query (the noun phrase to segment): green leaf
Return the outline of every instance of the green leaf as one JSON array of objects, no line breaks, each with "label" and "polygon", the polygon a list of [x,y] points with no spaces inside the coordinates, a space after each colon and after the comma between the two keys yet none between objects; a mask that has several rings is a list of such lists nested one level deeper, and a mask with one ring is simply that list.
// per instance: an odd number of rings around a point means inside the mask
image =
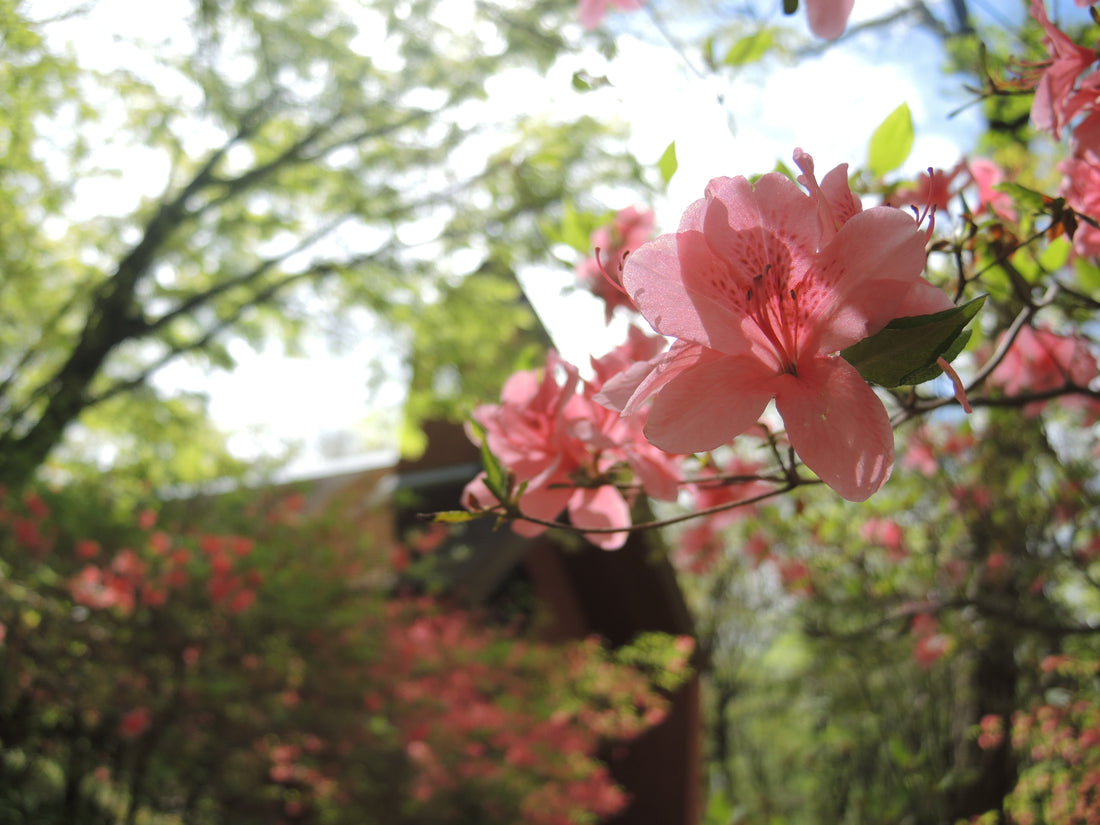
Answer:
[{"label": "green leaf", "polygon": [[1047,211],[1049,198],[1040,192],[1026,187],[1017,183],[1004,182],[998,184],[993,187],[995,191],[1002,192],[1010,195],[1017,206],[1025,211],[1039,213]]},{"label": "green leaf", "polygon": [[783,0],[783,13],[786,15],[792,15],[797,12],[799,5],[798,0]]},{"label": "green leaf", "polygon": [[503,467],[489,448],[484,427],[473,418],[469,419],[470,426],[481,442],[481,454],[485,475],[485,485],[501,503],[507,503],[511,497],[511,481]]},{"label": "green leaf", "polygon": [[443,523],[448,524],[463,523],[475,520],[483,517],[485,513],[477,513],[463,510],[453,511],[454,510],[431,513],[431,523]]},{"label": "green leaf", "polygon": [[899,167],[908,157],[913,145],[914,135],[911,113],[907,103],[903,103],[896,109],[877,127],[870,140],[868,162],[869,169],[876,177],[882,177]]},{"label": "green leaf", "polygon": [[1038,256],[1038,261],[1046,272],[1055,272],[1067,264],[1072,248],[1071,242],[1064,236],[1051,241],[1048,245]]},{"label": "green leaf", "polygon": [[886,387],[916,384],[937,377],[940,371],[935,362],[941,357],[949,360],[958,355],[970,334],[963,329],[977,313],[986,299],[984,295],[967,303],[942,312],[921,316],[897,318],[879,332],[842,351],[842,356],[857,369],[867,381]]},{"label": "green leaf", "polygon": [[675,173],[678,167],[675,148],[675,141],[672,141],[664,151],[657,163],[663,181],[667,184]]},{"label": "green leaf", "polygon": [[731,66],[743,66],[760,60],[776,44],[773,30],[765,28],[734,43],[727,53],[723,61],[724,65]]},{"label": "green leaf", "polygon": [[560,240],[585,255],[592,253],[590,247],[591,236],[590,229],[583,217],[573,206],[569,201],[564,204],[564,213],[561,226]]},{"label": "green leaf", "polygon": [[715,68],[714,50],[714,40],[713,36],[708,36],[704,41],[702,47],[702,57],[706,66],[712,70]]}]

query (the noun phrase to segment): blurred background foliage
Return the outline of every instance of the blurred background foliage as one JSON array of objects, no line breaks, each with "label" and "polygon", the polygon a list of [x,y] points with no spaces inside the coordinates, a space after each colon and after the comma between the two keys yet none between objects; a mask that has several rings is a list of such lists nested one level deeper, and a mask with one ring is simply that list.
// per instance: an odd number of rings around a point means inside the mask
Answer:
[{"label": "blurred background foliage", "polygon": [[[531,786],[586,777],[606,789],[594,760],[568,775],[551,759],[418,798],[417,783],[428,750],[406,748],[400,695],[379,695],[375,711],[362,716],[364,680],[399,623],[364,567],[389,568],[390,551],[332,525],[303,524],[291,499],[265,513],[242,504],[188,519],[142,514],[158,492],[269,470],[234,458],[198,395],[170,393],[150,379],[173,360],[229,368],[235,341],[300,348],[311,334],[334,337],[364,309],[381,337],[399,343],[409,384],[405,446],[417,448],[418,421],[454,417],[497,394],[506,375],[537,363],[548,343],[515,278],[522,266],[554,260],[552,245],[609,208],[592,194],[610,185],[643,194],[648,179],[616,124],[593,118],[528,118],[495,105],[493,79],[521,85],[582,46],[566,34],[576,10],[569,2],[198,2],[166,43],[117,45],[135,58],[131,69],[87,67],[44,35],[85,12],[0,0],[0,483],[6,487],[0,560],[0,820],[15,822],[188,822],[354,821],[465,822],[531,821],[523,805]],[[1053,788],[1095,807],[1097,609],[1100,584],[1094,424],[1070,403],[1029,410],[991,399],[970,422],[944,414],[900,428],[900,468],[883,492],[858,509],[808,489],[724,527],[712,540],[710,569],[682,577],[694,608],[706,682],[709,823],[938,823],[970,820],[1067,823],[1089,821],[1056,805]],[[883,31],[920,25],[943,38],[945,73],[968,79],[988,126],[977,146],[1027,187],[1053,192],[1058,152],[1028,127],[1029,97],[993,90],[1015,59],[1041,58],[1039,29],[990,25],[963,5],[916,4],[876,25]],[[528,650],[506,629],[471,624],[469,658],[443,662],[439,672],[522,659],[520,669],[496,674],[543,716],[609,701],[625,731],[643,722],[646,702],[618,704],[602,694],[547,694],[561,651]],[[753,9],[699,6],[701,42],[683,49],[709,77],[727,78],[753,64],[808,55],[804,42]],[[1065,245],[1044,257],[966,238],[945,252],[966,252],[991,296],[968,352],[990,346],[1066,259]],[[1068,292],[1043,315],[1094,333],[1097,272],[1091,261],[1074,262]],[[589,647],[575,655],[615,676],[610,687],[643,691],[628,665],[667,660],[668,648],[617,660]],[[122,174],[141,169],[142,193],[106,208]],[[658,4],[638,27],[667,24],[677,9]],[[1022,216],[1031,231],[1052,216],[1048,205]],[[933,272],[950,283],[954,263],[933,260]],[[579,821],[609,801],[587,797]],[[673,530],[671,546],[682,551],[690,537]],[[575,74],[578,91],[603,81]],[[403,672],[379,690],[415,681]]]}]

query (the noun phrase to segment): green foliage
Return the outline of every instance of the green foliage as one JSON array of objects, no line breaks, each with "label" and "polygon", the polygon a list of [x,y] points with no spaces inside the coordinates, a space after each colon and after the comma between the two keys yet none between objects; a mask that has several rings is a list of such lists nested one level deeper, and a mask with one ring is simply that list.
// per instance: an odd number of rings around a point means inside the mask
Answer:
[{"label": "green foliage", "polygon": [[908,157],[912,148],[914,135],[911,112],[907,103],[903,103],[889,115],[873,132],[869,144],[867,165],[870,172],[880,178],[901,166]]},{"label": "green foliage", "polygon": [[776,44],[775,32],[767,27],[762,29],[739,40],[730,47],[722,61],[724,65],[736,67],[756,62],[764,58],[767,54]]},{"label": "green foliage", "polygon": [[[161,410],[133,415],[147,420],[173,409],[151,392],[136,393],[160,366],[184,356],[203,366],[232,367],[230,340],[242,339],[258,347],[275,337],[292,348],[304,332],[362,306],[377,314],[382,332],[406,342],[423,380],[413,382],[411,415],[453,417],[507,373],[517,348],[514,332],[536,326],[507,281],[516,267],[547,256],[539,219],[556,214],[565,198],[604,181],[640,180],[639,165],[622,155],[611,128],[591,119],[554,123],[504,114],[486,96],[486,79],[507,71],[544,70],[571,48],[559,32],[573,5],[555,0],[528,6],[478,3],[469,22],[452,21],[432,0],[343,6],[326,0],[284,0],[276,3],[196,3],[185,46],[144,48],[157,77],[130,66],[99,75],[49,51],[48,23],[34,24],[21,5],[6,3],[0,93],[6,165],[0,172],[0,269],[4,270],[0,371],[0,479],[16,487],[34,474],[76,422],[96,430],[109,416],[84,414],[115,397]],[[79,219],[79,184],[100,184],[113,177],[140,185],[149,196],[126,214]],[[89,145],[95,118],[116,144],[141,156],[146,179],[132,182],[128,164],[113,167]],[[178,407],[177,430],[192,423],[191,408]],[[71,439],[65,457],[92,458]],[[494,270],[489,278],[468,277],[479,268]]]},{"label": "green foliage", "polygon": [[678,162],[676,156],[675,141],[672,141],[666,148],[658,160],[657,165],[663,181],[667,184],[675,173],[678,167]]},{"label": "green foliage", "polygon": [[857,369],[866,380],[884,387],[919,384],[937,377],[942,372],[935,364],[941,357],[950,362],[961,350],[970,336],[964,329],[976,315],[985,301],[985,297],[981,296],[957,307],[929,315],[895,319],[879,332],[844,350],[841,355]]}]

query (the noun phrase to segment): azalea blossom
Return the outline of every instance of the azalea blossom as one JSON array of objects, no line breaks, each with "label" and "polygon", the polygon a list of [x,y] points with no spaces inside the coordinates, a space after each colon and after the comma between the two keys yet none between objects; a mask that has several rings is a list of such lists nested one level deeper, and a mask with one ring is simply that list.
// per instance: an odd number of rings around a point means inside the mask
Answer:
[{"label": "azalea blossom", "polygon": [[[768,483],[754,478],[764,467],[757,462],[746,461],[735,455],[720,469],[712,468],[695,478],[687,488],[694,510],[701,511],[745,501],[774,489]],[[685,530],[679,538],[670,558],[676,568],[696,573],[703,573],[710,569],[721,554],[724,544],[721,531],[743,518],[756,512],[756,505],[731,506],[711,514]]]},{"label": "azalea blossom", "polygon": [[1095,105],[1100,91],[1100,75],[1094,69],[1098,56],[1096,50],[1080,46],[1052,24],[1045,10],[1044,0],[1032,0],[1030,12],[1045,32],[1043,43],[1051,59],[1044,66],[1036,87],[1031,112],[1031,119],[1036,128],[1053,133],[1055,137],[1060,137],[1062,131],[1077,114]]},{"label": "azalea blossom", "polygon": [[579,0],[577,9],[578,17],[585,29],[590,31],[595,29],[599,26],[607,12],[609,5],[613,5],[625,11],[632,11],[640,9],[643,4],[643,0]]},{"label": "azalea blossom", "polygon": [[703,198],[687,208],[678,230],[643,246],[626,260],[624,286],[654,330],[677,339],[667,352],[607,382],[598,400],[627,414],[635,413],[647,399],[654,398],[644,433],[655,444],[669,453],[698,453],[724,444],[753,426],[774,398],[791,444],[806,465],[844,498],[862,501],[878,490],[890,475],[894,460],[893,434],[884,405],[855,369],[836,353],[878,331],[897,316],[929,314],[952,306],[948,298],[922,278],[927,233],[908,212],[883,205],[865,211],[848,186],[846,164],[834,169],[818,184],[810,156],[796,149],[802,187],[779,173],[766,174],[753,184],[743,177],[713,179]]},{"label": "azalea blossom", "polygon": [[619,211],[611,225],[597,228],[591,235],[591,245],[594,255],[581,262],[577,268],[577,276],[593,294],[604,301],[606,321],[610,322],[616,308],[622,306],[634,311],[634,305],[621,286],[621,273],[623,264],[628,255],[651,238],[655,222],[655,214],[649,210],[640,210],[632,206]]},{"label": "azalea blossom", "polygon": [[[592,400],[598,385],[581,382],[577,369],[551,351],[544,372],[524,371],[512,375],[504,385],[500,405],[481,405],[472,416],[485,430],[489,450],[525,489],[518,503],[523,513],[544,520],[553,520],[566,509],[574,526],[600,529],[630,526],[630,503],[607,479],[618,466],[628,467],[649,495],[668,500],[676,498],[680,476],[677,457],[667,455],[646,441],[642,433],[645,412],[623,418]],[[461,501],[473,511],[491,509],[500,503],[485,483],[484,472],[465,488]],[[627,532],[585,533],[587,540],[605,549],[616,549],[626,542]],[[518,534],[530,537],[547,529],[536,522],[520,520],[512,525]],[[635,339],[624,347],[643,346],[639,352],[652,353],[654,344]],[[609,355],[610,363],[626,363],[627,356],[619,352]],[[596,362],[597,375],[608,366]]]},{"label": "azalea blossom", "polygon": [[[1019,331],[1008,352],[989,377],[990,383],[1001,388],[1010,396],[1026,393],[1041,393],[1061,389],[1087,388],[1100,374],[1100,367],[1087,342],[1081,338],[1060,335],[1047,328],[1025,327]],[[1084,407],[1094,413],[1098,405],[1092,398],[1068,397],[1062,400],[1064,405]],[[1045,402],[1039,401],[1025,405],[1024,412],[1029,415],[1037,415],[1042,409]]]},{"label": "azalea blossom", "polygon": [[830,40],[836,39],[844,32],[854,4],[854,0],[806,0],[806,13],[809,26],[814,35],[823,39]]},{"label": "azalea blossom", "polygon": [[922,174],[915,185],[901,187],[891,194],[887,201],[891,206],[903,207],[916,204],[921,207],[934,206],[940,211],[947,211],[951,199],[957,195],[960,183],[965,184],[960,178],[966,167],[965,161],[961,161],[949,170],[933,169],[930,173]]},{"label": "azalea blossom", "polygon": [[988,158],[972,158],[967,163],[971,176],[978,188],[978,204],[975,212],[980,213],[984,211],[1008,221],[1014,221],[1018,218],[1012,205],[1013,201],[1008,193],[996,190],[996,186],[1005,180],[1004,172],[998,164]]},{"label": "azalea blossom", "polygon": [[[1074,129],[1072,156],[1061,162],[1058,167],[1064,176],[1058,192],[1075,212],[1095,221],[1100,219],[1100,112],[1090,115]],[[1100,256],[1100,231],[1087,220],[1079,220],[1073,236],[1073,251],[1076,256],[1088,258]]]}]

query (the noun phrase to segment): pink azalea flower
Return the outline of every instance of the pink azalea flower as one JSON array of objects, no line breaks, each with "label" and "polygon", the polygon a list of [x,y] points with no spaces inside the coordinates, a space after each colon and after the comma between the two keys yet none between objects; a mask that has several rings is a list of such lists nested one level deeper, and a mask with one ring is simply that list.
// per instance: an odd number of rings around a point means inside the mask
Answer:
[{"label": "pink azalea flower", "polygon": [[878,331],[896,317],[935,311],[951,305],[946,296],[922,279],[927,234],[907,212],[883,205],[864,212],[848,187],[846,165],[835,168],[818,185],[810,156],[797,149],[795,159],[804,174],[798,179],[809,192],[779,173],[766,174],[753,184],[743,177],[713,179],[704,198],[687,208],[677,233],[662,236],[628,257],[623,282],[642,314],[658,332],[678,339],[668,352],[608,382],[597,399],[629,414],[654,397],[645,432],[650,441],[669,453],[692,453],[716,448],[752,427],[774,397],[791,443],[803,462],[844,498],[862,501],[879,489],[891,473],[894,457],[893,434],[885,407],[855,369],[835,353]]},{"label": "pink azalea flower", "polygon": [[960,161],[951,170],[934,169],[931,174],[922,174],[915,186],[906,186],[898,189],[887,199],[887,203],[893,206],[902,207],[913,205],[923,208],[934,205],[938,211],[947,211],[951,199],[957,194],[959,175],[965,168],[965,163]]},{"label": "pink azalea flower", "polygon": [[1050,22],[1045,9],[1044,0],[1031,0],[1031,15],[1042,27],[1046,35],[1043,42],[1051,59],[1043,71],[1037,85],[1031,111],[1031,119],[1036,128],[1053,133],[1055,137],[1060,137],[1062,131],[1072,118],[1088,107],[1094,106],[1100,91],[1100,75],[1091,70],[1099,57],[1096,51],[1078,45]]},{"label": "pink azalea flower", "polygon": [[1015,221],[1017,216],[1012,206],[1012,197],[1005,192],[998,191],[994,187],[1005,180],[1004,172],[994,161],[984,158],[971,158],[968,163],[970,174],[978,188],[978,204],[976,212],[980,213],[986,211],[1005,220]]},{"label": "pink azalea flower", "polygon": [[596,29],[600,24],[608,9],[609,5],[613,5],[625,11],[632,11],[640,9],[643,4],[643,0],[579,0],[577,12],[580,20],[585,29],[590,31]]},{"label": "pink azalea flower", "polygon": [[616,308],[622,306],[634,311],[634,305],[621,286],[621,274],[624,261],[628,255],[651,238],[655,221],[654,212],[647,210],[639,210],[632,206],[619,211],[611,225],[600,228],[593,232],[590,243],[595,255],[582,261],[577,268],[578,277],[592,293],[605,302],[606,322],[610,322]]},{"label": "pink azalea flower", "polygon": [[[671,555],[671,562],[679,569],[699,574],[708,571],[720,556],[724,545],[720,532],[737,521],[755,513],[757,509],[754,504],[720,511],[706,517],[683,532]],[[693,507],[697,511],[745,500],[767,492],[773,488],[768,483],[750,479],[764,468],[758,463],[745,461],[735,455],[720,472],[713,469],[698,477],[688,488]],[[732,480],[741,476],[748,480]]]},{"label": "pink azalea flower", "polygon": [[[1100,368],[1086,341],[1077,337],[1062,336],[1046,328],[1025,327],[1021,329],[1008,352],[989,377],[991,383],[1002,388],[1008,397],[1028,392],[1038,393],[1070,387],[1085,388],[1100,375]],[[1077,397],[1063,399],[1063,404],[1083,406],[1091,410],[1096,409],[1096,402],[1087,398]],[[1026,405],[1024,409],[1028,415],[1037,415],[1045,404],[1041,401]]]},{"label": "pink azalea flower", "polygon": [[[517,482],[527,485],[518,505],[525,514],[545,520],[553,520],[566,509],[573,526],[607,529],[631,524],[629,504],[616,487],[603,482],[619,464],[629,467],[650,496],[674,500],[678,492],[678,460],[659,451],[642,436],[644,415],[621,417],[593,401],[595,386],[581,383],[577,369],[550,352],[543,375],[533,371],[517,372],[505,384],[500,405],[481,405],[473,416],[485,429],[489,450],[515,477]],[[490,509],[500,503],[486,485],[484,472],[467,486],[461,499],[472,510]],[[585,534],[589,541],[605,549],[617,549],[626,541],[627,532]],[[538,523],[520,520],[512,528],[522,536],[535,536],[547,529]]]},{"label": "pink azalea flower", "polygon": [[854,0],[806,0],[806,11],[809,27],[814,35],[823,39],[832,40],[837,38],[844,32],[854,4]]},{"label": "pink azalea flower", "polygon": [[[1058,194],[1065,198],[1068,205],[1077,213],[1100,221],[1100,113],[1093,113],[1074,129],[1074,154],[1060,163],[1058,168],[1064,175]],[[1076,256],[1089,258],[1100,256],[1100,229],[1081,219],[1073,235],[1073,249]]]}]

